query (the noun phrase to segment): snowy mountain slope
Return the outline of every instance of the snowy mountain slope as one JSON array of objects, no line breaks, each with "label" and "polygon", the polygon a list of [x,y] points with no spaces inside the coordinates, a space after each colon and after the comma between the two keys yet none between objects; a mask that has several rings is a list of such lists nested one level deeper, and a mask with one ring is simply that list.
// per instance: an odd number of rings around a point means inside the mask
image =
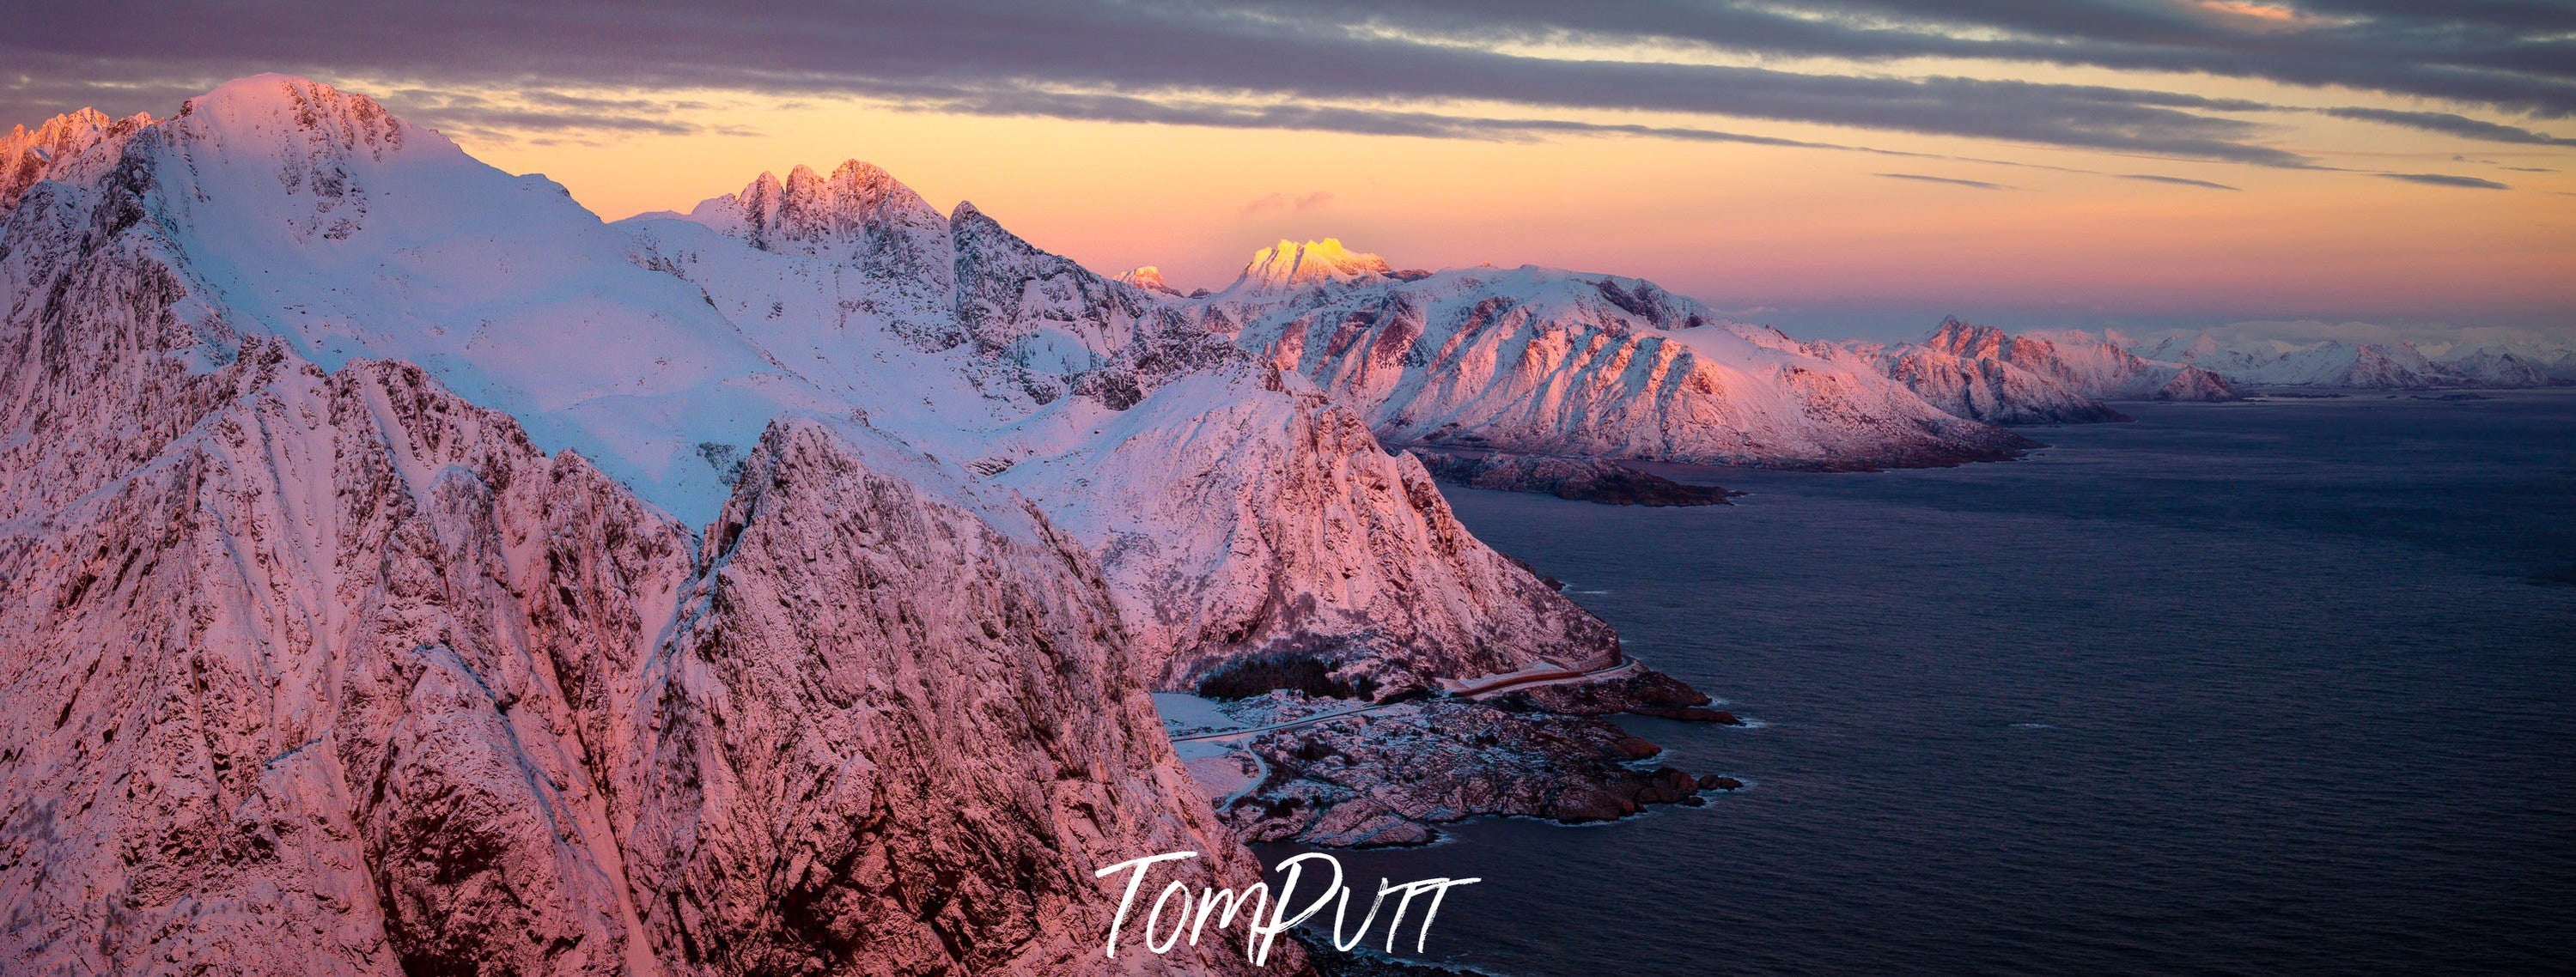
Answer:
[{"label": "snowy mountain slope", "polygon": [[2235,400],[2239,395],[2222,377],[2190,365],[2144,359],[2105,336],[2074,330],[2033,332],[2020,335],[1947,317],[1922,341],[1885,347],[1853,343],[1854,350],[1873,356],[1891,376],[1953,413],[2004,423],[2079,423],[2127,420],[2105,400]]},{"label": "snowy mountain slope", "polygon": [[1947,317],[1918,343],[1852,343],[1852,350],[1874,359],[1895,379],[1947,411],[1998,423],[2092,423],[2096,420],[2128,420],[2104,400],[2239,400],[2239,392],[2221,376],[2185,363],[2166,363],[2132,353],[2111,336],[2061,329],[2012,336],[1993,327]]},{"label": "snowy mountain slope", "polygon": [[[119,973],[173,966],[268,972],[790,972],[867,965],[923,971],[1105,972],[1096,944],[1115,899],[1086,874],[1092,861],[1181,848],[1203,851],[1238,885],[1249,871],[1165,746],[1097,571],[1081,549],[1017,502],[853,423],[786,419],[750,454],[710,546],[572,452],[544,455],[509,415],[466,403],[411,365],[354,359],[328,375],[194,285],[185,225],[154,214],[167,150],[150,130],[98,187],[44,183],[0,230],[7,447],[63,481],[11,476],[0,496],[0,822],[15,826],[0,842],[0,970]],[[1215,947],[1167,964],[1191,971],[1249,972],[1234,953]]]},{"label": "snowy mountain slope", "polygon": [[1380,698],[1436,686],[1437,677],[1505,673],[1542,659],[1581,669],[1607,667],[1619,661],[1618,642],[1608,627],[1466,533],[1415,458],[1382,452],[1364,423],[1298,375],[1264,364],[1238,361],[1176,379],[1124,413],[1071,402],[1053,409],[1093,413],[1103,430],[1066,450],[1033,454],[992,478],[1029,495],[1065,530],[1095,545],[1139,644],[1165,658],[1162,687],[1185,688],[1231,661],[1286,651],[1317,658],[1347,684],[1366,682]]},{"label": "snowy mountain slope", "polygon": [[2029,443],[2007,432],[1945,413],[1884,376],[1867,360],[1828,344],[1801,343],[1767,328],[1720,321],[1692,302],[1640,280],[1529,268],[1449,270],[1421,277],[1371,274],[1283,293],[1243,288],[1195,301],[1211,330],[1232,331],[1240,344],[1283,367],[1298,370],[1365,413],[1373,430],[1390,443],[1446,444],[1538,453],[1825,469],[1869,468],[2008,457]]},{"label": "snowy mountain slope", "polygon": [[[1514,670],[1542,656],[1591,660],[1615,654],[1615,640],[1599,622],[1474,540],[1400,458],[1386,456],[1352,413],[1301,383],[1264,375],[1245,353],[1158,294],[1102,277],[1026,243],[966,204],[941,229],[917,221],[891,228],[866,211],[831,217],[823,180],[790,177],[782,193],[818,199],[791,207],[840,239],[806,237],[794,248],[755,238],[749,221],[701,219],[727,200],[767,199],[760,186],[700,207],[689,220],[649,217],[622,222],[638,262],[687,280],[755,342],[822,389],[859,406],[870,425],[1024,493],[1097,555],[1107,569],[1129,630],[1152,655],[1160,688],[1185,688],[1232,660],[1293,650],[1370,679],[1385,695],[1430,685],[1433,679]],[[915,251],[953,253],[958,327],[954,343],[932,350],[867,312],[885,273],[851,261],[857,242],[915,235]],[[874,171],[849,163],[839,173]]]},{"label": "snowy mountain slope", "polygon": [[928,350],[945,349],[961,341],[951,311],[955,254],[946,217],[882,169],[852,160],[826,178],[803,166],[793,168],[784,184],[765,171],[742,192],[702,202],[685,218],[765,252],[805,254],[849,270],[872,287],[849,290],[850,313],[881,318],[892,330]]},{"label": "snowy mountain slope", "polygon": [[[1073,395],[1124,408],[1176,375],[1241,355],[1147,295],[1028,245],[967,206],[946,220],[881,171],[852,164],[825,178],[803,169],[698,207],[688,219],[653,219],[607,229],[548,183],[503,175],[363,99],[304,82],[265,76],[224,86],[143,135],[135,156],[154,181],[134,196],[177,252],[165,266],[202,307],[194,316],[244,333],[277,335],[327,368],[356,355],[416,361],[472,401],[512,412],[548,448],[573,448],[693,526],[710,518],[761,425],[782,412],[864,413],[876,427],[956,462],[997,457],[983,441],[1008,430],[1022,453],[1108,450],[1022,426],[1041,405]],[[1535,636],[1502,649],[1555,647],[1543,634],[1572,606],[1556,594],[1503,582],[1486,571],[1493,556],[1449,521],[1441,535],[1468,539],[1464,553],[1415,552],[1399,561],[1471,589],[1477,600],[1399,611],[1390,599],[1367,611],[1338,604],[1339,582],[1282,576],[1273,550],[1236,555],[1212,535],[1213,553],[1169,550],[1170,568],[1232,560],[1236,580],[1285,589],[1285,604],[1210,591],[1217,605],[1281,615],[1320,601],[1312,634],[1277,622],[1241,621],[1268,641],[1313,644],[1374,633],[1337,613],[1450,616],[1422,634],[1458,640]],[[1493,657],[1472,644],[1429,645],[1416,663],[1480,669]],[[1350,475],[1331,490],[1352,507],[1411,507]],[[1055,502],[1078,506],[1083,486],[1063,485]],[[1328,651],[1394,648],[1383,642],[1328,644]],[[1277,522],[1311,517],[1293,510],[1260,514]],[[1375,452],[1374,445],[1335,441],[1337,451]],[[1208,517],[1242,518],[1231,506]]]},{"label": "snowy mountain slope", "polygon": [[[207,311],[238,333],[275,335],[327,370],[358,356],[420,363],[463,397],[516,415],[548,447],[572,447],[691,523],[710,518],[727,491],[695,451],[700,442],[748,443],[771,417],[788,409],[827,409],[833,403],[744,339],[692,289],[626,261],[627,242],[543,178],[511,176],[472,159],[438,134],[400,121],[366,98],[298,79],[264,76],[235,81],[188,102],[175,117],[136,133],[116,157],[135,170],[140,215],[166,228],[173,268]],[[102,162],[118,148],[103,143],[81,159]]]},{"label": "snowy mountain slope", "polygon": [[2223,377],[2211,371],[2195,366],[2184,366],[2150,395],[2150,399],[2172,401],[2220,402],[2240,400],[2244,395]]},{"label": "snowy mountain slope", "polygon": [[2199,366],[2237,384],[2260,386],[2309,386],[2378,389],[2430,389],[2471,385],[2471,379],[2453,366],[2432,360],[2409,343],[2359,343],[2337,340],[2297,343],[2281,340],[2226,343],[2206,333],[2192,336],[2172,336],[2139,347],[2135,352],[2148,359]]},{"label": "snowy mountain slope", "polygon": [[2454,372],[2467,385],[2491,388],[2521,388],[2547,386],[2555,382],[2576,381],[2576,351],[2504,346],[2482,346],[2452,350],[2436,362]]},{"label": "snowy mountain slope", "polygon": [[2094,376],[2079,372],[2063,361],[2055,344],[2046,340],[2011,336],[1998,329],[1966,323],[1949,317],[1921,341],[1871,351],[1889,376],[1949,413],[1998,424],[2083,423],[2129,420],[2106,405],[2092,390]]}]

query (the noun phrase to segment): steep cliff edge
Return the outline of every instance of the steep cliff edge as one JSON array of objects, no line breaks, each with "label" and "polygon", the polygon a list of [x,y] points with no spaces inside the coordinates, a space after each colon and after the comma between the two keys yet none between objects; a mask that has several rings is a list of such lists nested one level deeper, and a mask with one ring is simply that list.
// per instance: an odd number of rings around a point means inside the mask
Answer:
[{"label": "steep cliff edge", "polygon": [[[168,130],[137,132],[96,184],[39,183],[0,232],[7,479],[0,489],[0,910],[0,970],[117,972],[206,965],[241,972],[1128,972],[1131,967],[1251,973],[1236,948],[1213,944],[1180,957],[1106,960],[1097,951],[1117,897],[1088,874],[1095,862],[1193,848],[1229,883],[1249,882],[1251,860],[1226,838],[1164,744],[1095,564],[1041,516],[966,487],[963,475],[848,423],[790,419],[773,425],[746,459],[709,545],[574,452],[542,452],[510,415],[465,402],[414,365],[354,358],[326,373],[206,284],[183,218],[165,170]],[[283,87],[287,111],[367,115],[321,85],[254,79]]]}]

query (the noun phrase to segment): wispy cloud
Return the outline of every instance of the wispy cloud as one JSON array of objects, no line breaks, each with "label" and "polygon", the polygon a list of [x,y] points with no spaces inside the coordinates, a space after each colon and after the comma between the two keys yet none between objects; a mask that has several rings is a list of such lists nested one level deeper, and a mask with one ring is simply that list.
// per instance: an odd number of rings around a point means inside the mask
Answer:
[{"label": "wispy cloud", "polygon": [[2445,174],[2423,173],[2382,173],[2376,174],[2385,178],[2427,185],[2478,189],[2501,190],[2511,189],[2509,185],[2480,178]]},{"label": "wispy cloud", "polygon": [[1881,172],[1873,175],[1885,178],[1952,185],[1987,190],[2006,190],[2012,188],[1991,182],[1918,174],[1890,172]]},{"label": "wispy cloud", "polygon": [[2349,119],[2373,121],[2486,141],[2531,145],[2576,146],[2576,139],[2562,138],[2519,127],[2470,118],[2452,113],[2392,110],[2364,107],[2337,107],[2317,110],[2322,114]]},{"label": "wispy cloud", "polygon": [[2115,174],[2122,179],[2163,183],[2226,191],[2239,191],[2240,188],[2210,181],[2153,174]]}]

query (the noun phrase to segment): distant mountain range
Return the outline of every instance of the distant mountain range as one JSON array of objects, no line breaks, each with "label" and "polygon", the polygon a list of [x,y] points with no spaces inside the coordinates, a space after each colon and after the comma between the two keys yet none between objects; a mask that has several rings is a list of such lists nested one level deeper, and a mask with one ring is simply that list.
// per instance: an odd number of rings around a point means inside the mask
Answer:
[{"label": "distant mountain range", "polygon": [[1847,344],[1932,404],[1956,415],[1999,424],[2059,424],[2127,420],[2112,404],[2121,401],[2226,401],[2274,387],[2410,390],[2535,387],[2576,383],[2576,350],[2542,346],[2456,348],[2441,358],[2429,357],[2407,343],[2357,343],[2335,340],[2300,343],[2271,340],[2229,343],[2205,333],[2140,343],[2114,334],[2064,330],[2013,334],[1949,317],[1919,342],[1892,344]]}]

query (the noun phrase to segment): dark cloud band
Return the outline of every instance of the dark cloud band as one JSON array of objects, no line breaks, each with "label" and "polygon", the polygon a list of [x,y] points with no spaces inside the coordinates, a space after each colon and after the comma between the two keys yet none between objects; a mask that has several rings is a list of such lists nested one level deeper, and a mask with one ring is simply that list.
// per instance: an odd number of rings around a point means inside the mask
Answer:
[{"label": "dark cloud band", "polygon": [[[0,110],[26,121],[89,102],[116,109],[159,108],[222,77],[270,69],[418,84],[389,102],[434,124],[525,130],[688,131],[670,115],[687,102],[571,95],[564,91],[713,89],[859,97],[942,111],[1214,126],[1311,129],[1453,138],[1518,139],[1573,133],[1871,150],[1698,127],[1476,116],[1424,109],[1495,103],[1563,113],[1648,112],[1833,125],[2140,155],[2301,168],[2314,161],[2264,142],[2270,127],[2236,116],[2274,110],[2263,102],[2130,87],[1806,72],[1720,63],[1612,60],[1561,55],[1588,43],[1646,45],[1681,56],[1734,52],[1843,58],[1958,57],[2210,73],[2463,99],[2544,114],[2576,112],[2576,53],[2551,9],[2503,0],[2447,5],[2442,15],[2373,0],[2310,3],[2323,24],[2291,32],[2253,32],[2160,0],[2064,0],[2040,5],[1980,0],[1824,0],[1799,16],[1753,2],[1450,0],[1218,0],[1146,6],[1110,0],[974,0],[937,4],[648,5],[577,0],[554,4],[376,3],[208,5],[152,0],[107,0],[81,6],[26,4],[0,11],[0,62],[19,66],[15,78],[0,73]],[[2385,113],[2381,121],[2487,140],[2551,139],[2522,128],[2441,113]],[[524,93],[513,105],[433,96],[458,86]]]}]

